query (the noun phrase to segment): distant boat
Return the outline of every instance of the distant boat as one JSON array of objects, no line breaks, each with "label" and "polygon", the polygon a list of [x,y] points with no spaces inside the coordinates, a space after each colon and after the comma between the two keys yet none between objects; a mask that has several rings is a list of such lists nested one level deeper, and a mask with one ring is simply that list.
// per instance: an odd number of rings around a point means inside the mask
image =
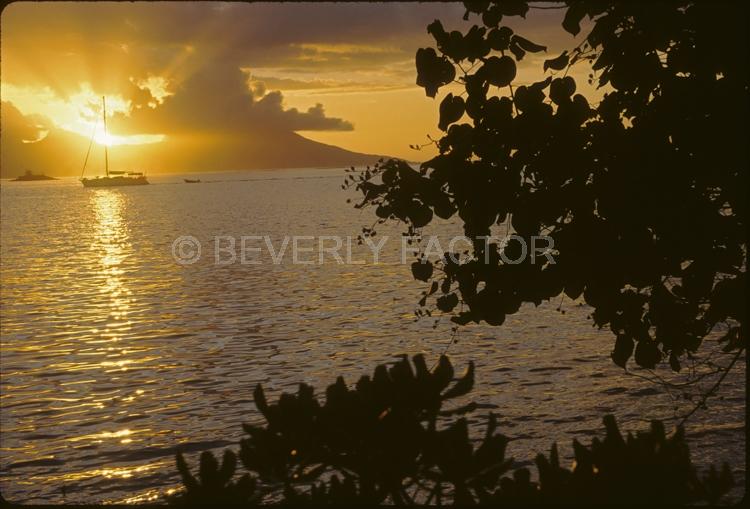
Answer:
[{"label": "distant boat", "polygon": [[199,179],[194,179],[196,180],[190,179],[184,179],[184,182],[187,183],[201,183],[201,180]]},{"label": "distant boat", "polygon": [[[121,186],[144,185],[149,184],[144,174],[140,172],[110,171],[108,167],[108,153],[106,141],[104,144],[105,168],[105,177],[99,176],[92,178],[83,178],[86,166],[93,141],[93,135],[84,163],[81,181],[84,187],[102,187]],[[102,95],[104,131],[105,141],[107,136],[106,119],[106,108],[105,97]]]},{"label": "distant boat", "polygon": [[57,180],[56,178],[48,176],[41,174],[33,174],[30,170],[26,170],[24,175],[19,176],[11,181],[38,181],[53,180]]}]

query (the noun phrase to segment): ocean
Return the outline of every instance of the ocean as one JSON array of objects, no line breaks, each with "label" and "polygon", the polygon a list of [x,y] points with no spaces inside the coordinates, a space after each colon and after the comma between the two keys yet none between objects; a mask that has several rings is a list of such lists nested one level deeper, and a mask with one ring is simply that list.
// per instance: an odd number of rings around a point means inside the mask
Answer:
[{"label": "ocean", "polygon": [[[401,226],[382,224],[375,240],[385,239],[377,264],[369,247],[355,242],[360,229],[375,222],[373,210],[357,210],[345,199],[358,196],[341,188],[345,171],[335,168],[151,176],[152,185],[121,188],[84,189],[74,177],[48,182],[1,182],[0,187],[0,369],[1,381],[0,490],[6,500],[25,503],[146,502],[180,486],[173,453],[183,449],[194,466],[200,450],[237,449],[243,423],[260,419],[251,399],[254,386],[262,382],[272,398],[304,381],[314,385],[318,395],[341,373],[349,384],[399,355],[425,353],[429,364],[446,351],[460,374],[472,359],[477,367],[477,384],[469,398],[498,405],[499,431],[513,439],[507,449],[518,465],[531,465],[536,452],[546,452],[556,440],[566,461],[572,461],[572,438],[588,444],[593,436],[603,436],[602,415],[614,413],[623,431],[646,430],[651,419],[665,419],[668,428],[693,405],[682,394],[641,378],[652,374],[631,366],[627,373],[609,360],[615,337],[592,326],[586,303],[561,298],[537,307],[527,304],[500,327],[474,325],[461,328],[453,344],[450,320],[438,313],[417,320],[414,311],[426,285],[413,279],[409,264],[402,263]],[[705,410],[698,411],[686,425],[693,461],[700,469],[729,460],[744,493],[745,459],[745,371],[743,359]],[[462,232],[459,223],[442,221],[427,229],[445,238]],[[479,409],[469,418],[475,433],[481,434],[487,411]],[[329,251],[319,253],[319,241],[335,246],[340,237],[342,262]],[[306,248],[294,262],[291,236]],[[701,350],[706,355],[717,346],[713,335]],[[655,374],[673,379],[666,365]],[[183,178],[200,179],[200,184],[184,184]],[[726,364],[728,357],[715,354],[715,361]]]}]

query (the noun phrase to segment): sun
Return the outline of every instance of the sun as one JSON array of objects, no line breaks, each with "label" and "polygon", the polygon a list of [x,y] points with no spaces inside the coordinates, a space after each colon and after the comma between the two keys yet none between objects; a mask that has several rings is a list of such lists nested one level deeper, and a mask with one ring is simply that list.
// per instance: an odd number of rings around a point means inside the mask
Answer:
[{"label": "sun", "polygon": [[109,134],[97,133],[94,137],[95,142],[100,145],[105,145],[109,147],[113,146],[115,144],[113,136]]}]

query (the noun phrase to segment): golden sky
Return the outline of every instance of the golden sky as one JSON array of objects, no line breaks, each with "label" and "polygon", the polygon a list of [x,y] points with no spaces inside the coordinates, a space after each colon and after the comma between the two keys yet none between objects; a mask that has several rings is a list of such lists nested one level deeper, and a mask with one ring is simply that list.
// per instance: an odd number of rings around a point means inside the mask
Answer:
[{"label": "golden sky", "polygon": [[[112,146],[113,166],[137,166],[154,172],[238,169],[258,167],[347,165],[354,155],[310,140],[361,153],[393,156],[419,161],[435,154],[431,147],[417,153],[408,145],[427,142],[427,134],[438,138],[437,119],[441,95],[431,100],[415,83],[414,56],[417,48],[432,45],[425,26],[439,18],[448,29],[465,29],[462,4],[236,3],[17,2],[2,11],[2,67],[1,71],[3,175],[8,176],[28,169],[71,175],[78,173],[92,133],[97,144],[106,142]],[[549,53],[525,57],[519,78],[527,68],[530,82],[543,77],[540,62],[579,42],[560,28],[561,10],[534,10],[524,23],[513,22],[522,34],[550,47]],[[102,94],[107,98],[109,137],[105,140],[100,118]]]}]

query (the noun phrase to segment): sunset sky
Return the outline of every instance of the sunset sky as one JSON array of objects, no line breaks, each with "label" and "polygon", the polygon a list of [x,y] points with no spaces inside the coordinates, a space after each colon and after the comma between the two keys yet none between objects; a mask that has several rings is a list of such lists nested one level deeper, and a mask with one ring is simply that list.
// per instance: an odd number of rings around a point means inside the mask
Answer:
[{"label": "sunset sky", "polygon": [[[428,134],[438,138],[437,120],[440,95],[432,100],[415,84],[414,52],[433,43],[425,27],[435,19],[441,19],[447,29],[465,29],[462,4],[379,4],[157,3],[19,2],[2,11],[2,176],[16,175],[26,168],[56,174],[77,175],[94,128],[96,143],[105,142],[99,119],[101,96],[106,95],[113,165],[134,165],[155,172],[239,169],[263,166],[311,166],[343,163],[353,156],[299,138],[295,135],[355,152],[400,157],[419,162],[434,154],[430,148],[416,153],[408,144],[426,143]],[[528,55],[520,65],[519,83],[542,78],[541,62],[580,42],[560,29],[561,10],[533,9],[525,22],[512,21],[522,34],[550,48],[546,54]]]}]

